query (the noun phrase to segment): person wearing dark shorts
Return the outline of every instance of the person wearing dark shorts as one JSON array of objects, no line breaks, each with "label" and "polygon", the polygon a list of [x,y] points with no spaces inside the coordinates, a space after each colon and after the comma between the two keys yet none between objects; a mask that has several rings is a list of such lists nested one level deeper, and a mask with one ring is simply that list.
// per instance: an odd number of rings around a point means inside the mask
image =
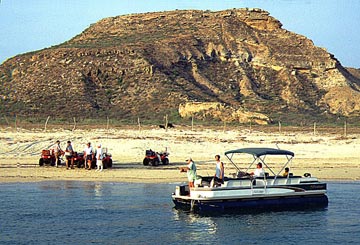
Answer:
[{"label": "person wearing dark shorts", "polygon": [[67,141],[67,146],[65,150],[66,164],[66,168],[69,169],[70,169],[69,162],[71,163],[71,167],[72,169],[74,168],[74,164],[73,157],[74,152],[70,141]]},{"label": "person wearing dark shorts", "polygon": [[65,154],[64,153],[61,148],[60,146],[60,142],[61,141],[57,140],[53,148],[53,150],[55,158],[55,166],[58,167],[59,162],[60,164],[60,159],[61,155]]},{"label": "person wearing dark shorts", "polygon": [[86,158],[87,162],[94,160],[93,159],[92,155],[87,155]]},{"label": "person wearing dark shorts", "polygon": [[94,157],[94,151],[92,147],[91,148],[91,143],[89,143],[91,142],[87,143],[87,147],[84,150],[85,162],[84,166],[85,164],[85,169],[91,170],[91,167],[92,161]]}]

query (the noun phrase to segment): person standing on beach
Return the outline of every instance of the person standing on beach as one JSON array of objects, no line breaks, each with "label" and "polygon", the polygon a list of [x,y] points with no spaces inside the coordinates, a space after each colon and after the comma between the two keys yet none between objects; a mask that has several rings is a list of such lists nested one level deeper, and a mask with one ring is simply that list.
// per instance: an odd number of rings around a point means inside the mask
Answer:
[{"label": "person standing on beach", "polygon": [[73,156],[74,152],[73,148],[71,144],[71,141],[67,141],[67,146],[65,150],[66,164],[66,168],[69,169],[70,169],[69,162],[70,160],[71,164],[71,169],[75,168],[74,167],[74,163]]},{"label": "person standing on beach", "polygon": [[214,180],[214,185],[219,186],[224,183],[224,166],[223,162],[220,161],[220,155],[215,155],[216,166]]},{"label": "person standing on beach", "polygon": [[102,161],[103,157],[103,150],[101,144],[98,144],[98,147],[96,153],[96,160],[97,170],[95,171],[100,171],[100,173],[103,169],[103,165]]},{"label": "person standing on beach", "polygon": [[196,172],[196,166],[192,159],[192,158],[189,157],[186,161],[187,162],[187,166],[186,167],[182,167],[180,168],[180,172],[187,172],[187,174],[189,185],[189,190],[194,187],[194,181],[195,183],[197,173]]},{"label": "person standing on beach", "polygon": [[57,140],[53,148],[54,153],[55,157],[55,166],[58,167],[58,163],[60,162],[60,158],[59,160],[60,156],[64,153],[63,152],[60,146],[60,142],[61,141]]},{"label": "person standing on beach", "polygon": [[[85,168],[86,169],[91,170],[92,163],[91,165],[91,163],[94,157],[94,151],[92,147],[91,148],[91,144],[92,143],[88,142],[86,148],[84,150],[85,164],[84,162]],[[88,169],[87,167],[88,164]]]}]

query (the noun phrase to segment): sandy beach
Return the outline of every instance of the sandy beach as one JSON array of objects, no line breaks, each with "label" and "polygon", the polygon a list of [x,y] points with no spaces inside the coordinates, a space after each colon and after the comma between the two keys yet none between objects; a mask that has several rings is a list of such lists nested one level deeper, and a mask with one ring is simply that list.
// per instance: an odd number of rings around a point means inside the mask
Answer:
[{"label": "sandy beach", "polygon": [[[310,132],[289,132],[273,133],[244,129],[232,129],[228,130],[200,128],[193,131],[187,127],[166,130],[153,127],[141,130],[135,129],[110,129],[74,130],[54,129],[45,131],[38,129],[27,130],[23,129],[1,128],[0,135],[0,182],[56,181],[62,180],[123,182],[163,183],[186,182],[186,173],[180,173],[178,168],[185,165],[185,159],[191,156],[197,165],[199,175],[212,175],[214,171],[214,155],[220,154],[225,165],[225,175],[230,176],[237,171],[224,156],[225,151],[246,147],[271,147],[276,148],[276,144],[282,149],[293,151],[296,155],[290,166],[294,175],[302,175],[307,172],[323,180],[360,180],[360,140],[358,134],[349,134],[345,137],[338,134],[324,132],[317,134]],[[86,143],[90,142],[94,145],[101,143],[112,155],[114,167],[100,172],[91,171],[80,169],[67,170],[64,165],[57,168],[48,166],[42,167],[38,165],[41,149],[48,149],[58,138],[61,142],[61,147],[65,148],[66,140],[71,140],[76,151],[83,151]],[[167,149],[170,154],[170,164],[166,166],[161,165],[157,167],[143,166],[142,162],[146,149],[161,151]],[[246,169],[249,161],[245,160],[241,167]]]}]

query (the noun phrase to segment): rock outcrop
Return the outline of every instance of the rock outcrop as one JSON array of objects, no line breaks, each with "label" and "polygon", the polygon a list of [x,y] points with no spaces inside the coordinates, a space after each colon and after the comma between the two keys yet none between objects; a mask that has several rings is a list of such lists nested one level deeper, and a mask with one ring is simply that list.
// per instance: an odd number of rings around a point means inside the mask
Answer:
[{"label": "rock outcrop", "polygon": [[[81,115],[86,116],[96,116],[109,115],[116,118],[130,118],[136,116],[151,118],[162,117],[166,113],[178,112],[179,105],[189,102],[216,103],[224,105],[226,113],[231,112],[229,118],[220,113],[220,118],[242,121],[241,116],[249,112],[248,118],[262,118],[259,123],[270,122],[272,117],[309,114],[320,116],[339,115],[351,117],[359,117],[360,107],[360,83],[354,72],[350,73],[330,54],[325,49],[314,46],[313,42],[305,37],[282,29],[281,23],[266,12],[258,9],[233,9],[216,12],[191,10],[136,14],[107,18],[94,24],[72,39],[60,45],[42,50],[16,56],[3,63],[0,67],[0,112],[36,116],[56,115],[62,117]],[[220,112],[212,109],[213,116]]]},{"label": "rock outcrop", "polygon": [[235,109],[222,103],[216,102],[187,102],[179,105],[179,115],[184,118],[196,117],[196,118],[204,120],[208,118],[212,118],[227,122],[237,121],[241,123],[252,123],[259,124],[263,125],[271,123],[270,118],[265,115],[260,113],[252,112],[247,111],[242,108],[238,109]]}]

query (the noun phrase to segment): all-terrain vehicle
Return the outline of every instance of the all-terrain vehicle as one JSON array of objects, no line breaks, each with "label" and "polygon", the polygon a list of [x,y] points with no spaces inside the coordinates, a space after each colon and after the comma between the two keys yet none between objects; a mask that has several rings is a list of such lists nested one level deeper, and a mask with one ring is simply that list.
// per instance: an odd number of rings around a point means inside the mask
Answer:
[{"label": "all-terrain vehicle", "polygon": [[[74,161],[74,165],[78,167],[79,168],[83,168],[85,163],[85,158],[83,153],[78,153],[76,151],[73,157]],[[107,153],[107,149],[105,147],[105,151],[103,154],[103,158],[102,160],[104,169],[111,168],[113,164],[112,159],[112,155],[109,153]],[[96,168],[96,158],[94,157],[91,163],[91,165],[92,169]],[[96,149],[95,152],[94,156],[96,156]]]},{"label": "all-terrain vehicle", "polygon": [[74,166],[77,166],[79,168],[84,167],[85,160],[84,158],[84,154],[82,153],[74,152],[73,157]]},{"label": "all-terrain vehicle", "polygon": [[146,150],[145,155],[145,157],[143,161],[143,165],[148,166],[148,165],[157,166],[160,164],[167,165],[169,164],[169,160],[168,158],[169,154],[167,151],[163,152],[157,152],[153,151],[150,149],[151,150]]},{"label": "all-terrain vehicle", "polygon": [[[104,169],[111,168],[112,168],[113,163],[112,160],[112,155],[109,153],[107,153],[107,148],[104,154],[103,152],[103,160],[102,158],[103,167]],[[96,160],[94,165],[93,163],[92,166],[96,166]]]},{"label": "all-terrain vehicle", "polygon": [[[61,165],[61,163],[62,163],[60,158],[56,159],[55,154],[53,149],[51,150],[42,150],[41,154],[41,158],[39,160],[39,166],[49,165],[51,166],[55,166],[57,160],[57,165]],[[62,155],[65,153],[61,152],[61,156]]]}]

